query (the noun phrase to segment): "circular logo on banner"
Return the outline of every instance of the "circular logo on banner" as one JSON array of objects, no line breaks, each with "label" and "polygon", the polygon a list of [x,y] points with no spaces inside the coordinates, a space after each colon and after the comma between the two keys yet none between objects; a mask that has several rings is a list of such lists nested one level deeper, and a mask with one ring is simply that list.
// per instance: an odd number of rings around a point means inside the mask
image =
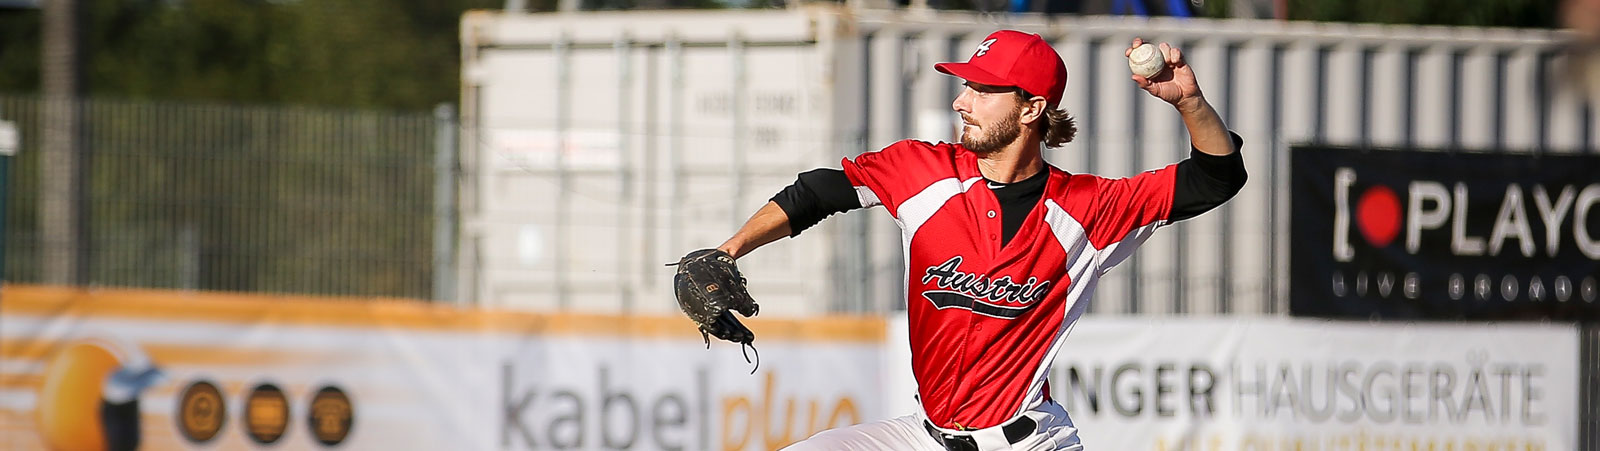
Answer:
[{"label": "circular logo on banner", "polygon": [[195,443],[205,443],[216,436],[226,421],[226,406],[219,390],[214,384],[204,381],[197,381],[186,387],[179,398],[178,419],[177,423],[181,434],[188,440]]},{"label": "circular logo on banner", "polygon": [[289,407],[288,402],[282,390],[271,384],[262,384],[255,387],[248,395],[245,402],[245,416],[244,420],[247,434],[251,439],[260,444],[271,444],[280,439],[286,431],[289,418]]},{"label": "circular logo on banner", "polygon": [[353,407],[349,399],[342,390],[333,386],[327,386],[317,391],[312,398],[310,405],[309,425],[313,438],[322,444],[330,446],[337,445],[344,441],[350,432],[353,422]]},{"label": "circular logo on banner", "polygon": [[1394,190],[1386,186],[1378,185],[1369,189],[1361,195],[1357,203],[1356,213],[1358,229],[1370,244],[1378,248],[1385,248],[1396,238],[1401,227],[1401,219],[1402,212],[1399,199]]}]

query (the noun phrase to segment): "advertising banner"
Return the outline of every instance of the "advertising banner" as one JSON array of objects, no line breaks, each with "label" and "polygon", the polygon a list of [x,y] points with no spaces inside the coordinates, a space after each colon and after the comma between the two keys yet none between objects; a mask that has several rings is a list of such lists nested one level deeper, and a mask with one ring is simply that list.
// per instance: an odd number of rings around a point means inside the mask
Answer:
[{"label": "advertising banner", "polygon": [[[1051,396],[1069,412],[1086,450],[1131,451],[1482,450],[1561,451],[1578,449],[1580,373],[1576,327],[1523,324],[1411,324],[1272,319],[1148,319],[1087,316],[1077,324],[1054,363],[1049,377]],[[891,354],[891,394],[914,394],[916,385],[908,371],[909,353]],[[904,317],[891,321],[889,341],[905,340]],[[897,412],[916,407],[909,401],[890,408]]]},{"label": "advertising banner", "polygon": [[0,449],[145,449],[320,449],[459,450],[490,449],[767,450],[782,446],[821,430],[881,418],[883,320],[876,318],[827,318],[799,321],[750,320],[758,335],[759,367],[747,362],[738,346],[718,341],[707,348],[691,323],[681,318],[475,311],[420,303],[142,290],[91,290],[6,286],[0,306]]},{"label": "advertising banner", "polygon": [[1091,449],[1142,450],[1577,450],[1578,334],[1573,326],[1359,323],[1306,320],[1198,320],[1181,322],[1092,317],[1080,323],[1067,342],[1051,373],[1052,396],[1068,410]]},{"label": "advertising banner", "polygon": [[1298,147],[1292,150],[1292,201],[1290,227],[1291,313],[1302,316],[1407,319],[1600,319],[1600,207],[1600,155],[1541,155]]}]

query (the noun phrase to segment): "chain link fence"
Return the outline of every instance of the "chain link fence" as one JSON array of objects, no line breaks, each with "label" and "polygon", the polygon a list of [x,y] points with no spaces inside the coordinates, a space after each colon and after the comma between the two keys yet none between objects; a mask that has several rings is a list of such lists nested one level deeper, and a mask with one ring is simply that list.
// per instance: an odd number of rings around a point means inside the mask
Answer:
[{"label": "chain link fence", "polygon": [[[24,283],[70,280],[83,285],[422,298],[430,298],[433,290],[435,157],[440,124],[432,114],[83,99],[57,102],[34,96],[0,96],[0,119],[15,122],[21,138],[6,212],[5,281]],[[72,131],[76,161],[74,224],[64,225],[41,213],[42,191],[51,177],[64,177],[58,165],[42,166],[42,141],[49,111],[68,111],[79,120]],[[49,274],[52,259],[72,260],[71,275]],[[53,227],[71,227],[77,234],[47,233]]]}]

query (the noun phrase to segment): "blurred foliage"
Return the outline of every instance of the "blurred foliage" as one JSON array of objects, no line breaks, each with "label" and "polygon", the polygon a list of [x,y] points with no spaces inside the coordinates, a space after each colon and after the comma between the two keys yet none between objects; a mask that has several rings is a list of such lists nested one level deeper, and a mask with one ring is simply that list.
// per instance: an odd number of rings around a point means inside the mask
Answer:
[{"label": "blurred foliage", "polygon": [[[458,99],[459,58],[458,31],[460,15],[469,8],[498,8],[504,3],[496,0],[311,0],[282,1],[230,0],[82,0],[86,94],[97,97],[140,99],[170,99],[418,110]],[[34,92],[38,90],[39,10],[0,10],[0,92]]]},{"label": "blurred foliage", "polygon": [[[87,94],[98,97],[195,100],[417,110],[458,99],[459,68],[458,27],[460,14],[471,8],[503,8],[504,0],[79,0],[83,2]],[[1558,1],[1546,0],[1286,0],[1292,19],[1303,20],[1484,26],[1555,27]],[[39,88],[39,10],[0,10],[0,92],[34,92]],[[784,4],[784,0],[577,0],[584,9],[772,7]],[[1068,12],[1108,11],[1108,0],[1057,0],[1049,10]],[[934,7],[960,9],[983,5],[990,9],[1005,9],[1004,0],[929,0]],[[1228,17],[1231,0],[1202,1],[1195,13],[1215,17]],[[527,0],[531,11],[553,11],[557,0]]]}]

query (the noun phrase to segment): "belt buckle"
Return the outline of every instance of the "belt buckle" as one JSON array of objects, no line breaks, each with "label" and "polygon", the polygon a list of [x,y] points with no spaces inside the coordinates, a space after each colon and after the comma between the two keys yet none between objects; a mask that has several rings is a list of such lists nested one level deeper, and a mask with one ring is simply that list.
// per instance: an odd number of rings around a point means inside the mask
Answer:
[{"label": "belt buckle", "polygon": [[942,439],[942,444],[947,451],[979,451],[976,441],[974,437],[941,433]]},{"label": "belt buckle", "polygon": [[[934,426],[931,421],[924,420],[925,426],[930,434],[934,438],[946,449],[950,451],[977,451],[978,447],[976,439],[970,435],[948,433]],[[1021,416],[997,427],[1003,431],[1006,441],[1012,444],[1016,444],[1028,436],[1037,425],[1036,420],[1026,416]],[[953,421],[954,430],[963,432],[973,430]]]},{"label": "belt buckle", "polygon": [[[961,435],[948,433],[938,429],[931,422],[925,421],[925,425],[934,438],[939,441],[940,445],[948,451],[978,451],[979,448],[975,439],[969,435]],[[968,429],[956,423],[957,430],[964,431]]]}]

